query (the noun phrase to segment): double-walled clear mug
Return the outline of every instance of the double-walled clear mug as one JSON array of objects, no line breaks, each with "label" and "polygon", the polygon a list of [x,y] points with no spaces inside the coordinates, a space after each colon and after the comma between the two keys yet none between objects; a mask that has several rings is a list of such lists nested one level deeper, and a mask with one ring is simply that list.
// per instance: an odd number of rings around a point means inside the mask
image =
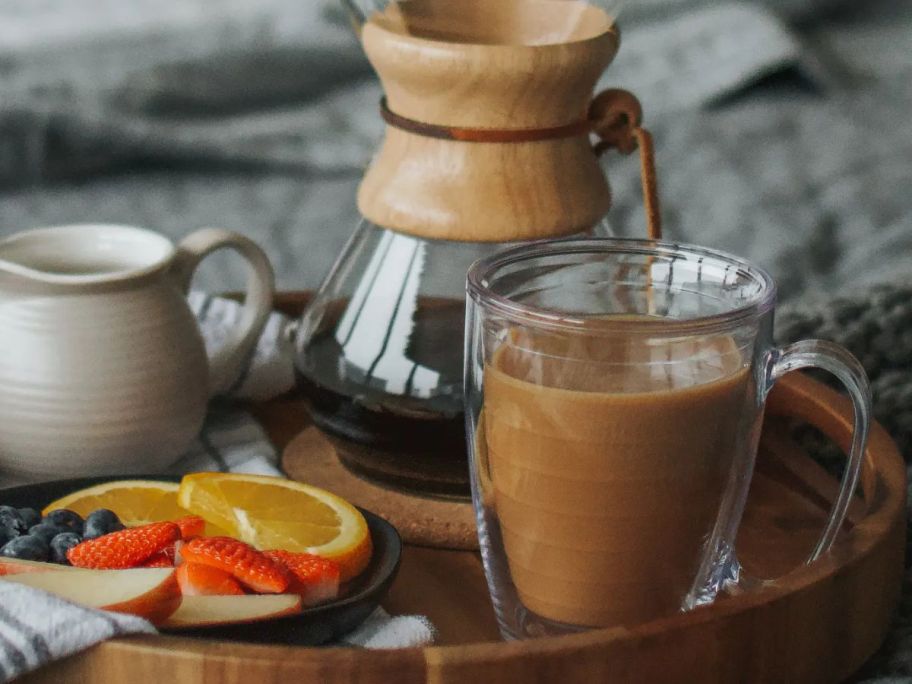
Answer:
[{"label": "double-walled clear mug", "polygon": [[857,481],[870,418],[870,392],[862,367],[846,350],[825,341],[804,341],[778,349],[772,342],[775,285],[768,273],[738,258],[714,250],[660,242],[608,239],[574,239],[516,248],[474,263],[468,274],[465,395],[467,435],[473,494],[483,561],[501,633],[510,639],[646,621],[713,601],[719,592],[751,584],[737,561],[734,542],[750,485],[766,397],[778,377],[796,368],[817,367],[833,373],[846,387],[855,405],[855,433],[840,493],[809,562],[828,550],[842,522]]}]

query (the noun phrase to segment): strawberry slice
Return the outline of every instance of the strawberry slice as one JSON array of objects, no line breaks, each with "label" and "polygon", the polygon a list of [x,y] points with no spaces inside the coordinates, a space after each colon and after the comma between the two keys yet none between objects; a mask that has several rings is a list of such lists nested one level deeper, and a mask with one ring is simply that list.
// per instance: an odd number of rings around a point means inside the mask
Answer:
[{"label": "strawberry slice", "polygon": [[160,551],[149,557],[142,565],[142,567],[175,567],[176,546],[180,543],[179,541],[169,545]]},{"label": "strawberry slice", "polygon": [[182,538],[187,539],[193,537],[204,535],[206,523],[204,519],[199,516],[191,515],[180,518],[174,521],[180,529]]},{"label": "strawberry slice", "polygon": [[180,536],[180,529],[175,523],[166,521],[153,523],[137,527],[129,528],[84,541],[68,550],[66,555],[71,565],[81,568],[100,569],[125,569],[140,566],[154,555],[172,545]]},{"label": "strawberry slice", "polygon": [[141,567],[148,568],[166,568],[174,567],[173,559],[165,552],[157,552],[141,564]]},{"label": "strawberry slice", "polygon": [[291,580],[289,573],[283,566],[241,541],[227,537],[198,537],[181,544],[179,552],[183,562],[203,564],[229,573],[245,586],[259,593],[284,593],[288,587]]},{"label": "strawberry slice", "polygon": [[339,595],[340,567],[338,563],[312,554],[291,552],[282,550],[263,551],[263,554],[284,566],[290,573],[293,579],[287,591],[302,595],[304,605],[310,606],[334,599]]},{"label": "strawberry slice", "polygon": [[218,595],[241,595],[245,593],[239,584],[230,573],[224,571],[211,566],[198,563],[186,562],[177,567],[176,576],[183,596]]}]

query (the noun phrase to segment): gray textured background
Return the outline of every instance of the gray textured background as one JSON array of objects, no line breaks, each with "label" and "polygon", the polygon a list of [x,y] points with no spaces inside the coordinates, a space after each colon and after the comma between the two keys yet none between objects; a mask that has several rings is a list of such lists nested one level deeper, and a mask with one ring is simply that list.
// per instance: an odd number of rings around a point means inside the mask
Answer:
[{"label": "gray textured background", "polygon": [[[261,242],[275,263],[280,288],[315,287],[356,223],[355,188],[382,131],[376,107],[380,92],[335,0],[0,0],[0,235],[42,225],[89,221],[125,222],[155,228],[177,238],[197,226],[218,225],[240,230]],[[780,330],[783,340],[816,334],[843,342],[862,359],[874,383],[876,413],[912,457],[912,3],[908,0],[757,0],[748,3],[699,0],[627,0],[622,16],[623,46],[601,84],[628,87],[640,96],[655,137],[667,236],[735,251],[768,267],[779,281],[783,307]],[[609,156],[605,161],[616,199],[610,221],[618,234],[643,235],[637,160]],[[912,681],[912,586],[888,643],[862,676]],[[206,267],[199,282],[214,289],[241,285],[238,264],[230,260]]]},{"label": "gray textured background", "polygon": [[[356,220],[354,189],[382,130],[374,107],[380,92],[335,0],[122,1],[102,0],[34,1],[0,0],[0,183],[0,234],[51,223],[100,220],[139,223],[178,236],[199,225],[221,225],[247,232],[268,248],[284,288],[316,285]],[[624,45],[602,83],[632,88],[640,95],[655,136],[668,236],[734,250],[767,266],[780,281],[783,297],[851,290],[863,284],[905,276],[912,267],[912,4],[906,0],[772,0],[750,3],[685,0],[628,0],[622,16]],[[611,219],[620,234],[643,234],[636,160],[610,157],[605,162],[617,196]],[[207,283],[220,287],[240,282],[233,265],[207,271]]]}]

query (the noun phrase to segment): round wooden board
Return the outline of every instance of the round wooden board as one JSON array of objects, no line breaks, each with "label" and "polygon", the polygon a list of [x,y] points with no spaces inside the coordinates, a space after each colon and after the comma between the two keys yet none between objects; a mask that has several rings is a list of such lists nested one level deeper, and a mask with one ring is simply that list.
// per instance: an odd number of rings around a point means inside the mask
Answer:
[{"label": "round wooden board", "polygon": [[[781,382],[771,397],[755,482],[739,539],[739,549],[749,570],[760,575],[793,569],[787,577],[759,591],[718,601],[715,605],[632,628],[597,630],[573,636],[508,643],[498,642],[480,563],[475,553],[406,547],[401,572],[385,605],[393,613],[424,612],[440,629],[440,645],[423,649],[376,651],[247,645],[167,637],[140,637],[113,640],[25,677],[21,682],[130,682],[137,684],[175,681],[190,684],[218,681],[253,681],[279,684],[289,680],[362,683],[470,681],[475,682],[729,682],[733,681],[834,682],[847,678],[874,652],[883,639],[900,592],[905,534],[905,467],[894,444],[880,425],[873,428],[862,476],[863,499],[854,503],[849,522],[830,554],[811,566],[800,566],[836,489],[836,483],[783,434],[783,416],[806,419],[844,447],[851,434],[852,407],[836,393],[808,378],[793,373]],[[290,404],[277,404],[276,410],[285,412]],[[287,414],[274,423],[289,423]]]},{"label": "round wooden board", "polygon": [[[905,538],[906,469],[894,443],[880,425],[873,426],[862,475],[862,497],[852,503],[847,524],[830,553],[809,567],[802,564],[835,495],[837,484],[788,438],[785,419],[809,421],[845,449],[851,436],[852,407],[842,396],[804,376],[794,373],[781,380],[770,397],[756,473],[737,546],[747,569],[758,576],[788,575],[756,592],[717,601],[714,605],[636,627],[596,630],[573,636],[507,643],[499,642],[480,561],[476,553],[406,546],[399,575],[384,606],[394,614],[419,612],[428,615],[439,630],[439,645],[430,648],[381,651],[224,643],[173,637],[138,637],[112,640],[19,680],[34,683],[129,681],[133,684],[240,682],[279,684],[292,681],[383,683],[394,682],[683,682],[725,683],[735,681],[838,682],[854,673],[882,642],[900,594]],[[307,424],[301,402],[285,401],[254,407],[280,450]],[[300,296],[280,298],[279,305],[299,306]]]},{"label": "round wooden board", "polygon": [[406,543],[437,548],[461,550],[478,550],[478,543],[472,503],[429,498],[411,495],[375,484],[352,473],[341,464],[332,445],[314,426],[309,426],[293,439],[284,450],[282,465],[289,477],[338,493],[353,503],[380,515],[395,526]]}]

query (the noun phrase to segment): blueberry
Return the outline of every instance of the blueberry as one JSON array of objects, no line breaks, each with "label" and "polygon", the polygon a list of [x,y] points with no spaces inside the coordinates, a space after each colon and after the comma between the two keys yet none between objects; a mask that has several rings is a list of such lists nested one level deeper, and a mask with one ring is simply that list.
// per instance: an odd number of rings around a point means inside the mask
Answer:
[{"label": "blueberry", "polygon": [[28,534],[34,536],[41,538],[46,544],[50,544],[51,540],[59,534],[66,532],[73,532],[69,528],[53,524],[48,522],[44,522],[34,526],[28,530]]},{"label": "blueberry", "polygon": [[50,544],[50,560],[55,563],[65,564],[69,564],[66,555],[67,551],[81,542],[81,538],[76,534],[72,532],[64,532],[54,537]]},{"label": "blueberry", "polygon": [[47,543],[39,537],[32,535],[24,535],[11,540],[0,549],[0,556],[30,560],[41,561],[47,561],[49,556],[49,547]]},{"label": "blueberry", "polygon": [[10,532],[12,536],[18,536],[25,533],[28,527],[17,509],[11,506],[0,506],[0,526],[7,528]]},{"label": "blueberry", "polygon": [[0,524],[0,531],[2,531],[2,535],[8,539],[12,539],[22,535],[18,527],[19,526],[9,526]]},{"label": "blueberry", "polygon": [[108,509],[97,509],[88,515],[85,520],[84,535],[85,539],[91,539],[124,529],[124,526],[116,514],[112,511]]},{"label": "blueberry", "polygon": [[67,527],[72,531],[82,535],[84,525],[83,520],[79,515],[72,511],[67,509],[59,509],[49,512],[43,520],[59,526]]},{"label": "blueberry", "polygon": [[18,512],[25,524],[26,528],[30,528],[40,523],[42,519],[40,513],[36,510],[32,508],[18,508]]}]

